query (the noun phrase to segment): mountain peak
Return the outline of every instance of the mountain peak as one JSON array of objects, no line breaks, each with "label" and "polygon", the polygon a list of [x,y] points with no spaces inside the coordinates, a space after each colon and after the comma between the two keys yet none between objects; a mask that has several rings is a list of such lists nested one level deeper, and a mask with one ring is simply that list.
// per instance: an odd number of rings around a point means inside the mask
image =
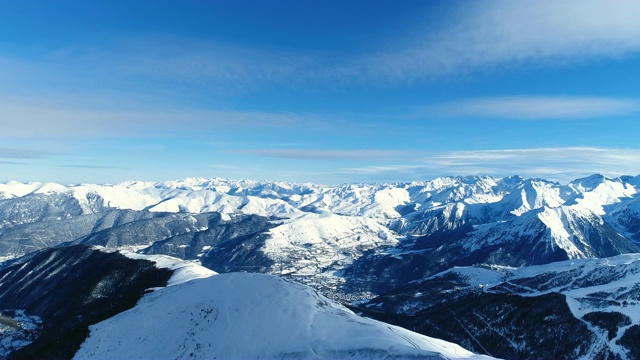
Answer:
[{"label": "mountain peak", "polygon": [[580,191],[580,192],[584,192],[591,191],[604,182],[610,179],[600,174],[594,174],[587,177],[577,179],[569,183],[569,185],[574,187]]}]

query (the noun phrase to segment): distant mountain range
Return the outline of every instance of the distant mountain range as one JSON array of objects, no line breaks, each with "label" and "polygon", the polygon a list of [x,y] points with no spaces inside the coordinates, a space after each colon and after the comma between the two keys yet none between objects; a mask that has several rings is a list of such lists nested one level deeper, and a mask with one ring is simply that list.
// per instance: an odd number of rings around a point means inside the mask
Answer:
[{"label": "distant mountain range", "polygon": [[[161,183],[131,182],[114,185],[27,183],[9,182],[0,186],[0,269],[29,262],[42,249],[80,245],[100,246],[106,249],[133,251],[142,255],[168,255],[200,264],[217,272],[255,272],[271,274],[311,286],[334,300],[357,305],[356,309],[372,316],[410,327],[434,337],[428,327],[416,324],[432,324],[444,337],[476,351],[499,357],[545,357],[553,353],[531,343],[526,333],[519,339],[490,340],[485,333],[467,336],[471,325],[464,331],[438,324],[433,319],[442,318],[443,324],[464,323],[459,317],[447,318],[438,306],[442,294],[453,311],[467,317],[491,310],[464,307],[471,298],[497,304],[501,303],[493,298],[511,299],[510,307],[520,307],[534,299],[542,304],[561,304],[570,294],[556,286],[530,294],[501,284],[515,274],[542,264],[547,274],[554,274],[553,263],[566,269],[568,261],[579,259],[619,258],[621,254],[640,253],[640,176],[614,178],[595,175],[563,185],[541,179],[477,177],[446,177],[429,181],[394,184],[348,184],[337,186],[209,179],[188,179]],[[626,356],[632,349],[625,345],[640,320],[616,309],[621,319],[613,337],[600,334],[597,321],[611,323],[615,320],[595,320],[609,315],[591,315],[597,310],[577,312],[570,309],[554,315],[578,324],[559,331],[583,331],[577,342],[594,344],[574,353],[556,352],[565,356]],[[459,275],[453,267],[463,267],[467,273],[492,274],[491,286],[473,290],[464,276]],[[625,301],[631,310],[640,298],[632,291]],[[504,328],[523,325],[505,317]],[[592,262],[594,268],[606,267],[605,262]],[[425,299],[415,293],[436,294]],[[465,296],[448,297],[452,290]],[[567,278],[575,278],[580,274],[568,272]],[[604,283],[618,284],[604,276]],[[604,297],[612,299],[619,289]],[[596,312],[611,313],[611,307]]]}]

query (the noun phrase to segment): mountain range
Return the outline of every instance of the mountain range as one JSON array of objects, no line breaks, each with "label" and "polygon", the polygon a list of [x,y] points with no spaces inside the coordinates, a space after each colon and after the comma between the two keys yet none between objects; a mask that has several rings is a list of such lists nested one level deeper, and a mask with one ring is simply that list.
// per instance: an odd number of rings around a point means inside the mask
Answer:
[{"label": "mountain range", "polygon": [[[330,299],[351,306],[354,311],[426,334],[459,343],[472,351],[508,358],[550,357],[640,357],[632,339],[638,339],[640,320],[630,314],[640,301],[633,277],[617,277],[601,269],[615,268],[626,275],[634,273],[636,259],[625,254],[640,253],[640,176],[613,178],[595,175],[563,185],[542,179],[527,179],[516,176],[504,178],[481,176],[439,178],[429,181],[392,184],[347,184],[336,186],[213,179],[189,179],[159,183],[129,182],[114,185],[33,183],[0,183],[0,267],[4,271],[27,264],[48,249],[93,249],[97,246],[108,251],[127,251],[140,257],[167,255],[201,265],[218,273],[245,272],[270,274],[289,281],[305,284]],[[539,335],[550,326],[557,330],[555,339],[563,339],[565,346],[536,344],[536,340],[555,338]],[[576,281],[586,273],[606,290],[595,288],[586,281]],[[10,307],[0,300],[0,307],[19,315],[26,307]],[[601,302],[593,306],[591,293],[599,293]],[[276,281],[258,277],[248,281]],[[561,326],[544,319],[560,319]],[[540,326],[523,326],[525,320]],[[505,330],[513,328],[523,329],[522,333]],[[527,308],[548,309],[535,312]]]}]

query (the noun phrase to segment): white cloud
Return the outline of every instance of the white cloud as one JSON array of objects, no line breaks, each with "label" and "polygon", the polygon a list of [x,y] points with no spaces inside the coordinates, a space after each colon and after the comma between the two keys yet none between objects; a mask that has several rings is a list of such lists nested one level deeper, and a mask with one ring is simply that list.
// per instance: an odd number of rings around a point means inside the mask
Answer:
[{"label": "white cloud", "polygon": [[228,80],[231,84],[282,83],[296,86],[321,82],[342,85],[356,82],[385,81],[398,82],[445,75],[466,73],[478,69],[509,65],[536,64],[556,65],[596,58],[615,58],[640,52],[640,2],[633,0],[602,1],[598,0],[540,0],[529,2],[492,0],[465,3],[443,29],[433,29],[430,24],[414,27],[410,33],[399,33],[395,44],[378,44],[378,51],[361,54],[306,54],[212,44],[195,44],[171,50],[171,56],[160,56],[155,52],[146,60],[140,61],[140,70],[191,78]]},{"label": "white cloud", "polygon": [[524,2],[523,1],[468,1],[448,27],[438,32],[409,36],[409,42],[393,51],[383,51],[366,59],[365,66],[371,75],[393,81],[464,73],[481,68],[494,68],[498,66],[528,64],[549,64],[554,65],[596,58],[615,58],[640,52],[640,2],[633,0],[603,1],[599,0],[541,0]]},{"label": "white cloud", "polygon": [[607,97],[569,97],[565,96],[545,97],[541,96],[535,97],[518,96],[512,97],[480,98],[448,103],[431,107],[426,109],[427,113],[448,117],[476,117],[499,118],[522,120],[565,119],[585,119],[609,116],[627,115],[640,111],[640,101],[632,99],[622,99]]},{"label": "white cloud", "polygon": [[[142,48],[133,58],[123,61],[113,60],[125,70],[160,77],[205,82],[219,82],[233,88],[243,88],[268,84],[283,84],[297,87],[302,85],[322,83],[341,86],[347,84],[377,82],[402,82],[448,75],[464,74],[474,70],[509,65],[537,64],[552,65],[564,64],[596,58],[615,58],[640,52],[640,2],[633,0],[604,1],[598,0],[541,0],[526,2],[502,0],[480,1],[464,3],[444,27],[435,30],[430,24],[412,27],[408,31],[397,34],[395,43],[379,43],[375,51],[354,54],[306,53],[178,39],[165,39],[162,44],[155,42]],[[131,48],[141,48],[137,44]]]},{"label": "white cloud", "polygon": [[377,150],[373,149],[355,150],[325,150],[315,149],[311,150],[307,149],[243,149],[234,151],[239,153],[256,155],[268,157],[307,160],[354,160],[381,161],[399,159],[407,156],[413,152],[395,150]]},{"label": "white cloud", "polygon": [[128,169],[128,168],[117,166],[101,165],[97,165],[77,164],[74,164],[70,165],[64,165],[61,167],[70,168],[91,169],[104,169],[108,170],[113,169]]},{"label": "white cloud", "polygon": [[464,74],[479,69],[492,69],[509,65],[536,64],[558,65],[596,58],[616,58],[640,53],[640,2],[633,0],[586,0],[488,1],[463,2],[455,15],[442,28],[434,29],[431,23],[412,27],[408,30],[394,35],[395,43],[370,43],[366,48],[375,49],[366,53],[336,53],[330,49],[313,53],[241,44],[227,44],[168,35],[159,35],[126,39],[121,38],[101,39],[99,46],[58,49],[37,59],[0,58],[0,79],[18,86],[26,80],[63,83],[71,79],[95,85],[96,79],[125,82],[130,86],[136,86],[141,76],[157,81],[169,81],[207,87],[208,91],[217,90],[222,92],[251,90],[273,85],[303,88],[309,84],[337,86],[376,82],[404,82],[446,75]]},{"label": "white cloud", "polygon": [[113,60],[126,70],[159,77],[226,84],[232,88],[242,88],[272,84],[283,84],[296,87],[321,83],[341,86],[346,84],[378,82],[402,82],[448,75],[464,74],[474,70],[527,64],[560,65],[591,59],[613,58],[640,53],[640,2],[633,0],[539,0],[526,2],[505,0],[478,1],[462,3],[451,19],[441,28],[435,29],[429,23],[412,27],[397,35],[394,43],[368,44],[376,50],[365,53],[304,53],[246,46],[193,41],[175,38],[164,39],[162,43],[153,42],[149,45],[132,44],[131,48],[139,49],[134,58],[123,61]]},{"label": "white cloud", "polygon": [[354,168],[347,168],[340,170],[343,174],[367,179],[388,178],[394,181],[404,181],[408,179],[428,179],[440,176],[455,175],[486,175],[501,176],[520,175],[526,177],[538,177],[565,182],[596,173],[614,177],[625,175],[635,175],[640,174],[640,164],[637,160],[640,156],[640,149],[617,149],[586,147],[570,147],[566,148],[547,148],[496,150],[456,151],[435,153],[425,158],[420,165],[395,165]]},{"label": "white cloud", "polygon": [[188,133],[222,131],[230,129],[246,131],[275,130],[295,130],[302,131],[329,130],[336,125],[330,125],[331,119],[311,114],[282,112],[278,113],[251,111],[224,111],[187,109],[183,110],[118,110],[60,105],[53,103],[40,103],[36,101],[0,101],[2,112],[0,116],[0,127],[4,130],[0,134],[0,138],[36,138],[113,137],[136,137],[155,136],[169,131],[173,137],[183,131]]},{"label": "white cloud", "polygon": [[0,159],[38,159],[53,155],[57,154],[56,153],[49,151],[30,148],[18,147],[0,147]]},{"label": "white cloud", "polygon": [[197,41],[181,38],[168,37],[159,42],[146,39],[138,39],[126,42],[129,56],[122,59],[114,58],[111,63],[117,65],[124,73],[139,74],[162,79],[221,86],[220,90],[245,90],[266,84],[297,83],[312,76],[314,67],[318,66],[319,59],[299,53],[281,51],[274,49],[261,49],[255,46],[250,47],[217,43],[208,41]]}]

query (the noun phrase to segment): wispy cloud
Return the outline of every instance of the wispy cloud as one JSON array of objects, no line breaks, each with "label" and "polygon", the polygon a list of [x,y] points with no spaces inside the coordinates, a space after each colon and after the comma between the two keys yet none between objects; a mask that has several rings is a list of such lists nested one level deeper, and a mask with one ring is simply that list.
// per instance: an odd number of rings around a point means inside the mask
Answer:
[{"label": "wispy cloud", "polygon": [[0,159],[38,159],[49,156],[56,154],[49,151],[29,148],[15,147],[0,147]]},{"label": "wispy cloud", "polygon": [[413,179],[426,178],[448,175],[473,175],[482,174],[498,176],[520,175],[527,177],[539,177],[566,182],[584,176],[599,173],[610,176],[635,175],[640,173],[640,165],[637,160],[640,156],[640,149],[616,149],[585,147],[570,147],[568,148],[547,148],[496,150],[458,151],[434,153],[424,159],[420,164],[377,166],[354,168],[345,168],[340,171],[345,174],[356,177],[382,178],[390,176],[396,176],[396,181],[409,178]]},{"label": "wispy cloud", "polygon": [[22,162],[16,161],[6,160],[0,159],[0,164],[7,165],[27,165],[27,163],[26,162]]},{"label": "wispy cloud", "polygon": [[74,164],[70,165],[64,165],[61,167],[70,168],[91,169],[129,169],[127,168],[118,166],[98,165],[77,164]]},{"label": "wispy cloud", "polygon": [[14,147],[0,146],[0,165],[30,165],[37,161],[60,154],[58,153],[46,150],[22,147]]},{"label": "wispy cloud", "polygon": [[86,137],[130,137],[156,135],[161,132],[172,131],[172,135],[176,135],[179,131],[192,130],[206,131],[235,129],[248,131],[263,130],[300,131],[329,130],[335,127],[338,120],[312,114],[280,112],[236,111],[224,111],[189,109],[168,111],[152,110],[119,110],[61,105],[48,103],[10,102],[0,101],[4,113],[0,117],[0,125],[3,129],[0,138],[5,137],[58,137],[63,138]]},{"label": "wispy cloud", "polygon": [[233,151],[239,153],[257,155],[261,156],[279,158],[307,160],[352,160],[383,161],[403,158],[412,153],[412,152],[396,150],[377,150],[373,149],[357,150],[320,150],[298,149],[242,149]]},{"label": "wispy cloud", "polygon": [[226,91],[233,90],[248,90],[268,84],[287,84],[303,82],[314,76],[315,70],[320,64],[320,58],[300,53],[282,51],[275,49],[262,49],[256,46],[248,47],[240,45],[223,44],[207,41],[198,41],[181,38],[164,38],[162,43],[154,42],[149,43],[148,39],[136,40],[127,42],[133,51],[127,51],[133,58],[125,59],[114,59],[114,63],[125,73],[143,75],[169,80],[177,80],[223,87]]},{"label": "wispy cloud", "polygon": [[555,65],[600,58],[615,58],[640,52],[640,3],[634,0],[623,0],[612,2],[593,0],[541,0],[528,3],[505,1],[478,1],[467,3],[447,28],[435,33],[425,31],[424,35],[410,35],[407,43],[393,51],[383,51],[371,56],[356,67],[368,69],[370,76],[377,76],[393,81],[466,73],[479,69],[508,65],[536,64]]},{"label": "wispy cloud", "polygon": [[514,97],[481,98],[447,103],[427,108],[425,113],[447,117],[479,117],[522,120],[569,119],[587,119],[610,116],[626,115],[640,112],[640,101],[633,99],[625,99],[606,97],[579,97],[557,96],[553,97],[533,96],[520,96]]},{"label": "wispy cloud", "polygon": [[166,41],[164,46],[156,45],[138,53],[136,61],[127,61],[123,68],[146,75],[203,81],[220,81],[235,87],[243,87],[270,84],[296,86],[320,83],[338,85],[358,83],[403,82],[456,74],[465,74],[475,70],[518,65],[560,65],[592,59],[615,58],[640,52],[640,3],[634,0],[620,0],[613,2],[594,0],[542,0],[526,3],[505,0],[491,1],[480,0],[461,6],[445,27],[434,30],[429,23],[412,27],[410,31],[397,34],[397,42],[370,44],[375,50],[365,53],[339,54],[298,53],[269,49],[260,49],[212,43],[196,43],[192,41]]},{"label": "wispy cloud", "polygon": [[[42,55],[40,60],[0,57],[0,78],[18,86],[26,79],[37,83],[39,78],[45,79],[44,83],[65,83],[71,76],[76,83],[101,81],[106,87],[110,83],[125,82],[130,86],[138,86],[139,80],[172,81],[224,91],[247,90],[275,85],[299,88],[319,84],[332,86],[413,81],[448,75],[463,74],[480,69],[491,69],[528,64],[558,65],[593,59],[616,58],[640,52],[640,2],[633,0],[604,1],[596,0],[538,0],[524,4],[514,1],[479,1],[463,4],[442,29],[433,29],[430,24],[411,27],[409,31],[396,34],[394,43],[368,44],[369,52],[348,53],[295,51],[241,44],[227,44],[167,35],[155,35],[142,38],[102,40],[99,47],[68,48]],[[161,91],[155,85],[146,90]]]}]

